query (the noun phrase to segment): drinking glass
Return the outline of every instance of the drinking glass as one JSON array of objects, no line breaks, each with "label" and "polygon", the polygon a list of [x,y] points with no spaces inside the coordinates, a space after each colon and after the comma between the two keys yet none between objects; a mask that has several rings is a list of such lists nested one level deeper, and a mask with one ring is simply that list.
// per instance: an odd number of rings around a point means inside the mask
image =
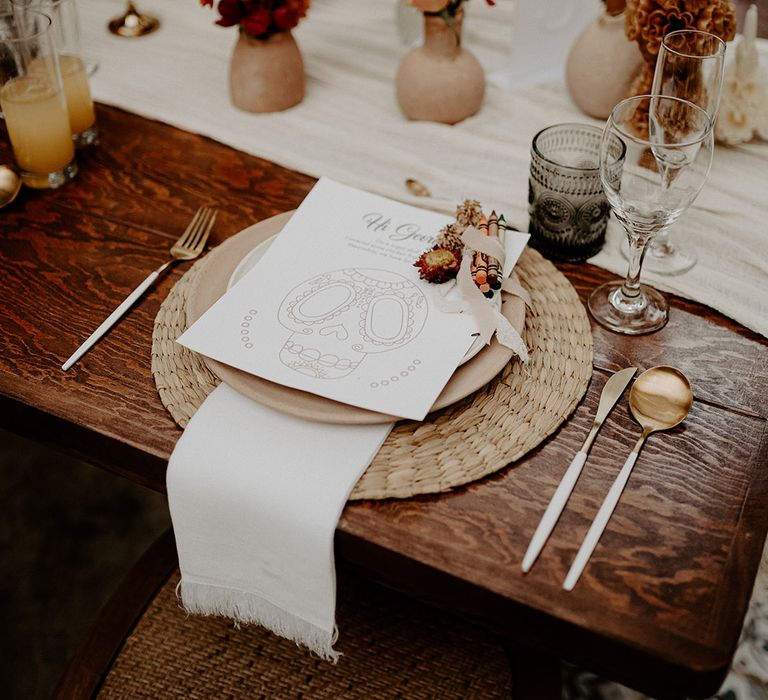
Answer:
[{"label": "drinking glass", "polygon": [[79,19],[75,0],[13,0],[15,6],[28,10],[32,9],[45,13],[51,18],[54,41],[59,54],[59,62],[68,110],[72,137],[76,146],[90,145],[98,141],[98,127],[88,79],[88,69],[81,52]]},{"label": "drinking glass", "polygon": [[[662,294],[650,287],[640,284],[641,269],[648,245],[654,237],[668,228],[695,199],[706,181],[713,155],[713,127],[707,112],[688,101],[673,97],[644,95],[626,99],[614,107],[603,131],[600,156],[601,180],[611,208],[626,231],[630,255],[626,280],[605,283],[593,291],[588,300],[589,309],[596,321],[614,331],[634,335],[652,332],[664,326],[668,319],[668,305]],[[620,173],[616,180],[616,165],[623,158]]]},{"label": "drinking glass", "polygon": [[[685,99],[705,110],[714,124],[717,117],[723,80],[726,45],[724,41],[711,33],[695,30],[680,30],[668,34],[663,38],[658,54],[651,93]],[[681,274],[695,265],[697,256],[694,248],[680,241],[671,242],[669,228],[659,234],[651,244],[645,262],[645,268],[652,272],[670,275]]]},{"label": "drinking glass", "polygon": [[583,261],[599,252],[604,243],[610,208],[606,199],[600,177],[599,158],[602,130],[598,127],[574,122],[545,127],[534,136],[531,147],[531,162],[529,180],[529,219],[530,245],[550,259],[575,262]]},{"label": "drinking glass", "polygon": [[33,188],[56,188],[71,180],[77,172],[66,102],[57,54],[52,35],[50,17],[40,12],[30,10],[0,15],[0,106],[3,111],[14,156],[24,183]]}]

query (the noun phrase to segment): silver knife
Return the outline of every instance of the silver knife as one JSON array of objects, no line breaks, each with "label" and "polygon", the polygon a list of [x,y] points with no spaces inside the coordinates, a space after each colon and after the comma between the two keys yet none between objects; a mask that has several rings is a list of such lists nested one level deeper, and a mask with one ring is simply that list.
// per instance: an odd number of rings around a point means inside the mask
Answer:
[{"label": "silver knife", "polygon": [[528,572],[534,563],[556,524],[565,506],[586,461],[590,449],[595,438],[605,419],[625,390],[637,370],[637,367],[628,367],[613,374],[608,380],[603,388],[593,426],[582,447],[572,460],[548,506],[532,538],[522,562],[522,572]]}]

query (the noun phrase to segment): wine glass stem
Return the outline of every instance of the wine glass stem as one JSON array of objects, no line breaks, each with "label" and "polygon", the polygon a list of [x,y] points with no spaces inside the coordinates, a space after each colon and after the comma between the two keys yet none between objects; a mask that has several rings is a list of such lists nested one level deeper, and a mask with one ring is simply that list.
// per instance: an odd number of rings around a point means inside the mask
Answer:
[{"label": "wine glass stem", "polygon": [[625,281],[612,301],[615,307],[625,313],[632,313],[641,310],[645,305],[645,299],[642,294],[640,286],[640,277],[642,265],[648,243],[652,240],[653,236],[649,235],[639,235],[635,232],[627,229],[629,244],[629,265]]}]

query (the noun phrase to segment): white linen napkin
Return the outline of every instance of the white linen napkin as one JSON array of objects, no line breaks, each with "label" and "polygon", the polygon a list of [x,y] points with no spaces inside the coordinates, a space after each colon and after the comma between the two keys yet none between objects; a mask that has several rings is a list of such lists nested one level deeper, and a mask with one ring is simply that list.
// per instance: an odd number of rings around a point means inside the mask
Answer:
[{"label": "white linen napkin", "polygon": [[242,623],[256,623],[309,648],[328,660],[335,661],[335,573],[333,543],[335,528],[350,491],[391,430],[393,423],[358,426],[314,423],[266,408],[222,383],[207,398],[187,426],[171,456],[167,473],[168,500],[177,544],[181,573],[180,594],[184,608],[190,613],[225,616]]}]

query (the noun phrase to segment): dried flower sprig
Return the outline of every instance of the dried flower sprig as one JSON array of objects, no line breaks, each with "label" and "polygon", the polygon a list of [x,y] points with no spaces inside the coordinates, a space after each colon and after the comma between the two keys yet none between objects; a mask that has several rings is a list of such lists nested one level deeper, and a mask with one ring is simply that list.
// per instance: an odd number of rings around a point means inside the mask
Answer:
[{"label": "dried flower sprig", "polygon": [[478,226],[483,214],[481,204],[476,200],[464,200],[456,209],[456,221],[449,224],[442,228],[438,234],[435,246],[421,255],[414,265],[420,269],[420,277],[430,282],[441,283],[455,278],[460,268],[464,245],[461,235],[470,226]]},{"label": "dried flower sprig", "polygon": [[438,234],[437,239],[437,245],[441,247],[455,249],[457,249],[460,255],[463,248],[463,242],[461,236],[465,227],[460,226],[456,221],[443,227]]},{"label": "dried flower sprig", "polygon": [[463,246],[462,233],[470,226],[477,226],[482,216],[482,208],[479,201],[467,199],[463,201],[456,209],[456,221],[445,226],[439,233],[437,237],[437,245],[442,247],[457,249],[460,255],[463,250]]},{"label": "dried flower sprig", "polygon": [[456,209],[456,222],[465,229],[470,226],[477,226],[483,213],[480,201],[467,199],[462,202]]}]

